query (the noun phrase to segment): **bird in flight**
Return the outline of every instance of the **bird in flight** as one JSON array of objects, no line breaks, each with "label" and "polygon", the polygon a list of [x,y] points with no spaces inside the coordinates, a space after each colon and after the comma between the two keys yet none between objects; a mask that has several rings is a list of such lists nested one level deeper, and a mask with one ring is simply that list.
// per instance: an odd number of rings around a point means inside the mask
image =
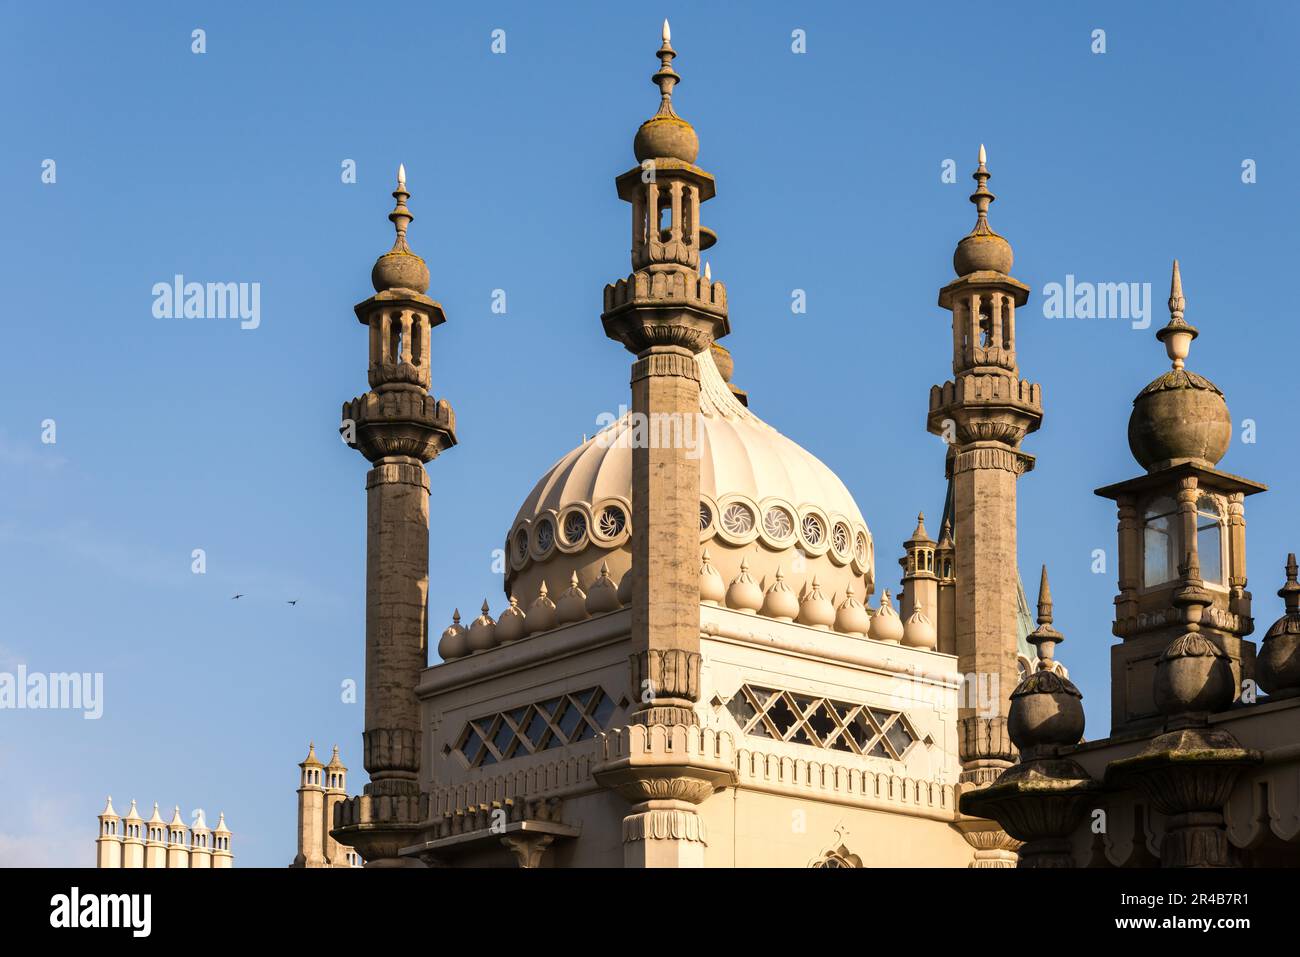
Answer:
[{"label": "bird in flight", "polygon": [[291,600],[286,602],[292,606],[296,606],[298,600]]},{"label": "bird in flight", "polygon": [[243,593],[232,596],[232,600],[238,599],[243,597]]}]

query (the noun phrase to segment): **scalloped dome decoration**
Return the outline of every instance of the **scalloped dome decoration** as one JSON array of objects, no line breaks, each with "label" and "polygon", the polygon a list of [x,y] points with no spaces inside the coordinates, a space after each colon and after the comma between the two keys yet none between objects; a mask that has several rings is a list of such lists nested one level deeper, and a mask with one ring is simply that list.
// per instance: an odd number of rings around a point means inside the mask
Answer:
[{"label": "scalloped dome decoration", "polygon": [[[869,527],[843,482],[820,460],[760,419],[736,398],[717,368],[712,348],[695,356],[700,373],[700,428],[693,430],[699,444],[701,495],[699,506],[700,541],[710,549],[711,563],[724,583],[738,578],[742,551],[748,555],[752,578],[770,585],[778,564],[799,568],[798,587],[818,576],[825,596],[842,596],[851,584],[860,597],[874,592],[874,554]],[[625,415],[554,463],[534,486],[509,527],[505,592],[533,596],[544,579],[553,595],[563,594],[576,570],[581,588],[591,590],[603,561],[612,580],[623,583],[630,567],[632,439],[631,415]]]}]

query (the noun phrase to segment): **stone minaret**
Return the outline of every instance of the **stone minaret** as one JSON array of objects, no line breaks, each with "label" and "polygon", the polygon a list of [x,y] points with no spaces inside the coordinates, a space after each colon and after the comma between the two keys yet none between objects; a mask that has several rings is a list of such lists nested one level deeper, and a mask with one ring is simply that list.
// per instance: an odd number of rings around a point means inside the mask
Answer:
[{"label": "stone minaret", "polygon": [[349,835],[340,842],[356,847],[370,866],[402,866],[412,863],[397,856],[419,823],[420,712],[414,690],[420,673],[427,665],[427,610],[430,483],[423,465],[456,442],[451,405],[430,395],[430,333],[446,319],[441,306],[426,295],[430,277],[425,261],[411,251],[405,234],[413,217],[408,208],[404,167],[399,167],[395,209],[389,216],[397,232],[393,248],[378,259],[371,273],[376,294],[354,307],[359,321],[368,328],[370,392],[343,404],[341,435],[373,464],[367,476],[366,646],[364,764],[370,778],[362,795],[340,803],[335,824]]},{"label": "stone minaret", "polygon": [[191,830],[190,841],[190,869],[210,869],[213,865],[212,849],[211,845],[212,833],[206,824],[205,817],[201,809]]},{"label": "stone minaret", "polygon": [[138,812],[136,803],[133,799],[127,816],[122,820],[123,832],[122,867],[130,869],[143,868],[145,864],[143,833],[144,823]]},{"label": "stone minaret", "polygon": [[150,819],[146,823],[145,862],[145,868],[166,868],[166,862],[165,823],[160,815],[159,805],[155,802]]},{"label": "stone minaret", "polygon": [[291,867],[325,867],[324,844],[326,839],[325,829],[329,820],[325,817],[324,808],[325,792],[321,782],[322,765],[314,752],[314,743],[310,743],[308,756],[300,764],[300,786],[297,791],[298,800],[297,852]]},{"label": "stone minaret", "polygon": [[[954,494],[952,537],[955,543],[955,650],[968,683],[959,711],[959,746],[964,787],[978,787],[990,783],[1017,758],[1006,727],[1010,693],[1018,683],[1017,652],[1018,591],[1017,540],[1017,481],[1033,467],[1034,459],[1019,448],[1025,435],[1038,429],[1042,416],[1040,386],[1019,378],[1016,349],[1015,308],[1026,303],[1030,288],[1009,275],[1014,256],[1010,244],[990,228],[987,211],[994,197],[987,187],[986,155],[981,145],[976,173],[977,188],[970,198],[978,210],[974,230],[960,241],[952,258],[958,278],[940,290],[939,305],[952,313],[953,380],[931,388],[927,427],[952,447],[947,466]],[[1000,832],[980,835],[976,850],[992,856],[976,863],[1010,867],[1014,859]]]},{"label": "stone minaret", "polygon": [[180,814],[179,806],[174,806],[174,812],[173,817],[167,826],[167,868],[189,868],[188,830]]},{"label": "stone minaret", "polygon": [[903,588],[900,604],[900,615],[905,619],[919,608],[932,619],[938,619],[938,579],[936,564],[936,551],[937,543],[930,538],[924,524],[924,516],[922,512],[911,538],[904,543],[904,556],[898,559],[903,570],[902,581]]},{"label": "stone minaret", "polygon": [[227,828],[223,813],[219,813],[219,819],[216,827],[213,832],[213,853],[212,868],[217,869],[228,869],[233,867],[233,856],[231,848],[231,842],[232,832]]},{"label": "stone minaret", "polygon": [[341,761],[337,744],[333,749],[331,760],[324,769],[323,820],[322,832],[324,836],[324,858],[327,866],[351,866],[346,856],[351,849],[339,844],[329,833],[334,816],[334,808],[347,799],[346,768]]},{"label": "stone minaret", "polygon": [[112,804],[111,796],[109,796],[104,810],[99,816],[99,835],[96,841],[96,867],[101,868],[122,868],[123,836],[120,831],[121,821]]},{"label": "stone minaret", "polygon": [[700,274],[700,252],[712,244],[715,236],[700,224],[700,205],[715,195],[714,177],[695,165],[699,140],[691,125],[676,114],[671,98],[679,78],[672,66],[675,53],[665,21],[659,70],[652,77],[662,96],[657,114],[640,126],[633,145],[638,165],[615,179],[619,197],[631,205],[631,275],[605,287],[602,321],[606,333],[636,356],[631,369],[632,415],[663,436],[672,429],[673,441],[639,442],[633,450],[632,503],[632,683],[636,708],[632,721],[643,724],[699,724],[693,706],[699,694],[699,455],[688,446],[698,440],[699,378],[694,356],[728,333],[725,287]]}]

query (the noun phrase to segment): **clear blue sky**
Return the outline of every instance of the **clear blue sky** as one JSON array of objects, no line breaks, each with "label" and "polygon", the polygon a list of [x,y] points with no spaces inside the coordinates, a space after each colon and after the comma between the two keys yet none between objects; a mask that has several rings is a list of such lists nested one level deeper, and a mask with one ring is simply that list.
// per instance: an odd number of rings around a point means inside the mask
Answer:
[{"label": "clear blue sky", "polygon": [[[720,235],[711,268],[729,287],[736,375],[758,412],[841,474],[876,535],[880,582],[896,586],[896,555],[919,510],[941,509],[943,446],[923,429],[929,386],[949,376],[951,333],[935,291],[951,278],[951,249],[973,223],[969,176],[979,143],[988,144],[994,226],[1015,244],[1017,277],[1035,289],[1018,322],[1022,374],[1044,384],[1046,422],[1025,444],[1040,464],[1020,485],[1020,562],[1032,589],[1040,561],[1050,564],[1064,659],[1086,695],[1090,738],[1107,733],[1115,513],[1091,489],[1138,473],[1124,439],[1132,396],[1167,365],[1151,331],[1164,322],[1170,258],[1181,258],[1190,320],[1202,330],[1189,363],[1225,390],[1234,419],[1257,421],[1257,444],[1234,443],[1222,467],[1273,486],[1247,507],[1251,585],[1262,630],[1276,615],[1284,552],[1297,548],[1296,355],[1290,308],[1297,241],[1296,12],[1286,4],[888,4],[554,4],[457,6],[325,3],[4,4],[0,36],[0,256],[6,289],[0,367],[0,670],[104,672],[105,716],[94,722],[68,712],[0,712],[0,863],[88,863],[103,797],[227,812],[239,865],[283,866],[292,858],[297,768],[308,742],[342,745],[354,792],[361,786],[361,705],[340,703],[340,682],[363,675],[365,462],[336,437],[340,403],[366,389],[366,338],[350,307],[368,294],[370,265],[391,243],[392,170],[406,163],[416,219],[410,234],[450,319],[433,337],[433,391],[455,405],[462,444],[432,464],[431,631],[434,642],[454,606],[503,605],[491,555],[538,474],[627,398],[628,355],[600,331],[601,287],[627,272],[628,214],[612,178],[632,165],[632,134],[657,105],[651,75],[661,18],[671,17],[682,83],[674,100],[701,135],[700,163],[719,180],[705,220]],[[1043,319],[1041,289],[1070,275],[1093,282],[1152,282],[1154,328],[1135,332],[1126,321]],[[261,283],[261,326],[153,318],[151,287],[179,273],[193,280]],[[1089,573],[1093,548],[1113,556],[1106,575]],[[192,549],[207,550],[207,575],[190,573]],[[57,445],[41,444],[41,420],[57,421]],[[790,313],[794,288],[807,290],[808,314]],[[207,53],[191,54],[192,29],[207,30]],[[807,54],[790,52],[793,29],[807,30]],[[1241,183],[1242,160],[1257,161],[1258,183]],[[493,29],[506,30],[507,53],[490,53]],[[343,160],[357,161],[358,183],[340,182]],[[495,288],[507,292],[507,315],[490,312]],[[1090,52],[1093,29],[1106,30],[1107,53]],[[41,183],[44,159],[57,161],[57,184]],[[948,158],[958,161],[958,184],[940,182]]]}]

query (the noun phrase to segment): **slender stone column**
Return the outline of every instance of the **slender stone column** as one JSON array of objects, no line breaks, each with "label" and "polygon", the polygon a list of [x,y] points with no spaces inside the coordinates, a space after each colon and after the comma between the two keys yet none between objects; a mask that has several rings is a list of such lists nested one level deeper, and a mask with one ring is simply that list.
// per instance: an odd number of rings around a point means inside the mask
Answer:
[{"label": "slender stone column", "polygon": [[367,475],[367,592],[364,763],[373,784],[395,782],[394,792],[407,791],[418,780],[420,733],[419,705],[414,691],[420,673],[427,665],[427,606],[429,535],[429,480],[422,462],[406,455],[380,458]]},{"label": "slender stone column", "polygon": [[698,515],[700,464],[698,449],[686,448],[682,438],[698,438],[693,418],[699,415],[699,371],[692,355],[685,347],[652,347],[632,364],[632,413],[647,425],[647,441],[637,443],[633,450],[632,501],[633,636],[639,646],[634,664],[634,689],[641,697],[635,720],[645,723],[697,723],[692,706],[698,695],[699,648]]},{"label": "slender stone column", "polygon": [[427,611],[430,484],[423,465],[456,443],[454,415],[449,404],[430,395],[429,332],[446,320],[440,305],[425,294],[429,283],[428,267],[407,246],[406,229],[413,218],[406,206],[405,170],[398,170],[397,206],[389,217],[398,231],[393,249],[377,261],[371,275],[377,294],[354,307],[358,320],[368,326],[370,347],[368,377],[372,390],[343,405],[342,436],[373,464],[367,476],[366,643],[364,765],[371,778],[362,795],[337,802],[331,834],[338,843],[356,848],[369,867],[418,866],[418,862],[399,857],[399,850],[410,842],[420,820],[421,718],[415,687],[427,662]]}]

